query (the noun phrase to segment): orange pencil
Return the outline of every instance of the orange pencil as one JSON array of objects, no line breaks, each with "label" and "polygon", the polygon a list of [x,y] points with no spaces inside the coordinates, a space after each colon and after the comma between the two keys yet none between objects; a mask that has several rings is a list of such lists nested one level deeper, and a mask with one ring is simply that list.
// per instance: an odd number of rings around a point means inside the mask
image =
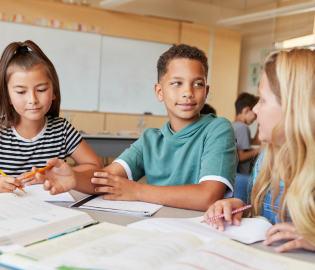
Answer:
[{"label": "orange pencil", "polygon": [[[18,188],[26,194],[27,194],[23,189],[21,186],[17,186]],[[3,176],[7,176],[4,172],[0,170],[0,174]]]},{"label": "orange pencil", "polygon": [[40,173],[44,171],[53,167],[54,166],[49,165],[36,171],[27,175],[26,177],[25,175],[25,179],[36,175],[36,173]]}]

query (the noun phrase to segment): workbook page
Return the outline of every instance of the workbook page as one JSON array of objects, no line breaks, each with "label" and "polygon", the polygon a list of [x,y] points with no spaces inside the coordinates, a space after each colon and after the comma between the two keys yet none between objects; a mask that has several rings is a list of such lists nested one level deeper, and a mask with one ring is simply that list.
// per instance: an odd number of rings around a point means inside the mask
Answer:
[{"label": "workbook page", "polygon": [[191,251],[201,245],[201,242],[193,236],[179,234],[167,236],[148,232],[136,230],[108,223],[103,223],[72,234],[66,235],[55,239],[22,249],[14,254],[0,256],[1,263],[17,267],[23,265],[23,269],[77,269],[104,269],[127,270],[137,270],[158,269],[179,257],[186,252]]},{"label": "workbook page", "polygon": [[223,238],[233,239],[247,244],[250,244],[255,242],[264,240],[266,238],[265,233],[272,225],[267,221],[262,219],[254,218],[242,218],[240,226],[230,225],[224,223],[225,227],[225,231],[222,232],[213,228],[205,223],[200,223],[203,219],[203,217],[195,217],[197,218],[180,219],[168,218],[164,218],[150,219],[141,221],[134,223],[128,225],[128,227],[150,231],[155,232],[172,232],[189,233],[199,238],[204,243],[208,242],[214,239]]},{"label": "workbook page", "polygon": [[18,190],[14,191],[19,197],[32,197],[40,199],[47,202],[75,202],[75,201],[68,191],[67,192],[55,195],[51,195],[49,191],[45,191],[42,184],[38,184],[36,185],[26,186],[23,188],[27,194],[26,194],[22,191]]},{"label": "workbook page", "polygon": [[230,240],[218,239],[219,240],[214,240],[183,256],[165,267],[161,270],[211,270],[215,269],[226,270],[247,270],[251,269],[256,270],[286,270],[301,269],[306,270],[315,269],[315,265],[292,259],[275,254],[270,254]]}]

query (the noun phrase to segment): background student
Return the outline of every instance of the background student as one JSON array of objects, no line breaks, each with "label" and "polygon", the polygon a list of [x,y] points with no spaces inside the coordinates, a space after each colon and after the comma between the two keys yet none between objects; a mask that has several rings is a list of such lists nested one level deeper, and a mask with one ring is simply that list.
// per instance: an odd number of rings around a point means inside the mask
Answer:
[{"label": "background student", "polygon": [[257,155],[261,151],[260,147],[255,149],[251,149],[251,145],[259,145],[258,134],[256,135],[254,139],[251,139],[250,130],[248,126],[252,124],[256,118],[256,114],[252,110],[259,100],[259,98],[251,94],[247,93],[241,93],[238,97],[235,103],[236,115],[235,121],[232,123],[237,141],[236,145],[239,159],[238,172],[242,174],[250,174],[250,160]]},{"label": "background student", "polygon": [[[302,248],[315,251],[315,174],[314,165],[315,135],[314,131],[315,121],[315,51],[307,49],[292,49],[294,50],[275,53],[268,57],[265,63],[263,75],[259,87],[260,101],[254,108],[259,126],[259,140],[267,143],[264,158],[260,157],[255,167],[254,184],[251,195],[252,216],[262,215],[273,223],[280,222],[268,230],[264,245],[269,245],[280,240],[293,240],[279,246],[274,251],[281,252],[296,248]],[[234,214],[231,218],[231,211],[245,205],[241,200],[234,198],[219,201],[212,205],[205,214],[206,219],[222,213],[227,223],[239,225],[243,213]],[[210,224],[215,228],[225,229],[221,218]]]},{"label": "background student", "polygon": [[[224,118],[218,118],[212,114],[200,116],[200,110],[204,105],[209,89],[206,83],[208,68],[207,59],[204,52],[196,48],[181,44],[171,48],[161,56],[157,64],[158,72],[158,81],[155,85],[155,92],[157,99],[165,104],[170,121],[164,125],[161,129],[149,128],[145,130],[141,138],[122,154],[114,163],[102,170],[92,170],[80,173],[72,171],[68,165],[59,160],[49,160],[48,164],[55,166],[51,171],[45,171],[45,175],[37,174],[38,181],[50,180],[45,182],[45,189],[51,190],[51,195],[73,189],[90,194],[104,194],[102,199],[115,200],[143,201],[181,208],[200,210],[205,209],[220,198],[232,196],[237,163],[237,157],[234,132],[230,122]],[[147,184],[141,184],[136,182],[146,174]]]},{"label": "background student", "polygon": [[8,177],[0,177],[0,192],[13,192],[21,183],[19,179],[23,177],[22,173],[29,171],[34,167],[47,167],[46,160],[53,158],[64,159],[70,155],[79,165],[73,169],[77,171],[103,167],[99,158],[94,152],[84,141],[79,133],[64,119],[59,117],[60,103],[61,99],[57,73],[52,63],[36,44],[31,41],[25,41],[24,43],[14,42],[8,45],[3,52],[0,63],[0,169],[6,173]]}]

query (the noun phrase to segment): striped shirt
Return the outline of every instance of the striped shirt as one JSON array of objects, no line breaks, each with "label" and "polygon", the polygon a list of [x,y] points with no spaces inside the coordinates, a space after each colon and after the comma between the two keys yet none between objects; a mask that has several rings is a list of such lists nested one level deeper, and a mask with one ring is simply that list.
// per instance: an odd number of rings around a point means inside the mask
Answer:
[{"label": "striped shirt", "polygon": [[31,170],[33,166],[40,168],[47,166],[46,161],[52,158],[55,158],[64,160],[73,153],[82,140],[81,136],[75,128],[67,121],[63,118],[58,117],[54,118],[49,116],[44,119],[46,120],[45,125],[41,132],[35,137],[31,139],[25,139],[18,134],[14,127],[6,128],[8,127],[0,127],[0,169],[9,176],[16,177],[23,173]]}]

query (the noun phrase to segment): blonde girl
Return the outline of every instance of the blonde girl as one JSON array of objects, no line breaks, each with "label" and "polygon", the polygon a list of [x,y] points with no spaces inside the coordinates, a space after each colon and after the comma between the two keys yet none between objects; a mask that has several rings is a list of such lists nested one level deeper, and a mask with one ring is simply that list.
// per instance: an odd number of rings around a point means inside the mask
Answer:
[{"label": "blonde girl", "polygon": [[46,160],[53,158],[64,159],[70,155],[79,165],[74,170],[84,170],[103,167],[99,158],[83,139],[79,133],[64,119],[59,117],[60,105],[61,100],[58,75],[52,63],[37,45],[33,41],[13,42],[6,47],[0,59],[0,169],[9,176],[0,177],[0,192],[12,192],[23,183],[18,179],[23,178],[23,173],[46,166]]},{"label": "blonde girl", "polygon": [[[307,49],[293,49],[272,54],[265,62],[263,75],[259,87],[260,101],[253,109],[257,116],[257,121],[259,125],[259,139],[267,144],[264,152],[257,162],[254,173],[254,183],[251,194],[252,216],[263,216],[269,219],[275,225],[266,232],[267,238],[263,244],[268,245],[280,240],[293,240],[277,247],[274,251],[281,252],[296,248],[302,248],[315,251],[315,108],[315,51]],[[241,216],[250,213],[241,213],[231,216],[231,211],[245,205],[242,201],[235,198],[221,200],[212,205],[205,214],[205,219],[224,213],[225,219],[228,224],[240,225]],[[224,230],[222,219],[208,223],[217,229]]]}]

